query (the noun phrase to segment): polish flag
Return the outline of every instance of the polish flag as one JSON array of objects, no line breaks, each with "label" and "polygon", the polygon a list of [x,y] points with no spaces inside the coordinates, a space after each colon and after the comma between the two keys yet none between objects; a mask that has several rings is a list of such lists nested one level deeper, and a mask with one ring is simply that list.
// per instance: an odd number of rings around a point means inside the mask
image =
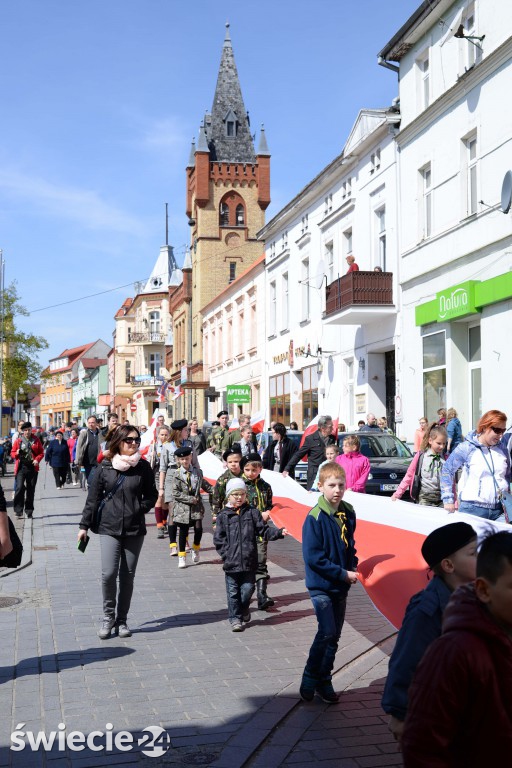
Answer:
[{"label": "polish flag", "polygon": [[318,427],[318,422],[320,417],[318,414],[309,424],[305,430],[301,439],[299,447],[300,448],[302,447],[307,436],[317,431]]},{"label": "polish flag", "polygon": [[332,434],[336,439],[337,441],[338,429],[339,421],[339,417],[333,419],[333,423]]},{"label": "polish flag", "polygon": [[263,432],[265,427],[265,411],[259,411],[251,416],[250,425],[254,434],[258,434]]},{"label": "polish flag", "polygon": [[234,417],[230,424],[229,428],[229,432],[231,432],[239,429],[240,426],[238,417]]},{"label": "polish flag", "polygon": [[184,395],[184,391],[181,387],[181,385],[179,385],[175,387],[174,394],[173,393],[172,398],[173,400],[177,400],[180,396]]},{"label": "polish flag", "polygon": [[160,414],[165,416],[165,411],[162,409],[156,409],[154,413],[150,424],[146,432],[141,435],[141,443],[139,448],[139,452],[144,459],[147,456],[150,446],[155,442],[156,436],[157,418]]}]

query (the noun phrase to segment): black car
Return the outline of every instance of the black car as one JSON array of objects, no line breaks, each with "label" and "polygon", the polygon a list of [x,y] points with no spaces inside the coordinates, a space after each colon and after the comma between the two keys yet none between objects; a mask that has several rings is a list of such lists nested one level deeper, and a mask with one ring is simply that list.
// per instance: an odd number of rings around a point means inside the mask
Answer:
[{"label": "black car", "polygon": [[366,492],[370,494],[391,496],[397,489],[399,484],[405,475],[408,467],[412,460],[413,456],[408,447],[393,434],[377,431],[365,432],[341,433],[337,436],[341,454],[344,438],[350,435],[356,435],[360,441],[360,450],[363,455],[367,456],[370,462],[371,470],[366,485]]}]

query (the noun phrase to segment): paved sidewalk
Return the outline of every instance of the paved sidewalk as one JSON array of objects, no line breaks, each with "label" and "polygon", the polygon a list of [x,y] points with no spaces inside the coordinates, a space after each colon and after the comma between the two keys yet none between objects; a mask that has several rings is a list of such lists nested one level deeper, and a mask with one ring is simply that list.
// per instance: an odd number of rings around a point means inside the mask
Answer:
[{"label": "paved sidewalk", "polygon": [[[275,609],[267,613],[254,611],[250,626],[240,635],[229,632],[223,574],[208,530],[204,537],[200,564],[178,571],[176,558],[169,558],[167,541],[157,540],[155,526],[150,526],[139,562],[129,624],[135,632],[131,639],[100,641],[96,634],[102,616],[98,539],[93,535],[85,555],[76,550],[76,530],[86,493],[71,486],[57,492],[49,474],[45,492],[38,482],[33,530],[32,565],[0,579],[0,596],[20,597],[20,604],[0,610],[0,625],[3,641],[0,651],[0,765],[80,768],[111,765],[205,765],[218,767],[304,765],[316,762],[325,767],[398,766],[402,764],[378,703],[395,630],[371,605],[360,585],[352,589],[337,662],[336,688],[344,691],[339,704],[329,707],[318,700],[306,705],[298,698],[298,685],[316,623],[304,584],[300,546],[290,538],[269,544],[270,594],[277,599]],[[129,751],[60,750],[57,737],[51,751],[10,751],[10,734],[21,723],[23,733],[45,731],[48,736],[64,723],[67,731],[131,732],[135,740],[149,737],[144,728],[159,725],[170,735],[170,748],[160,757],[143,755],[144,746],[135,744]]]}]

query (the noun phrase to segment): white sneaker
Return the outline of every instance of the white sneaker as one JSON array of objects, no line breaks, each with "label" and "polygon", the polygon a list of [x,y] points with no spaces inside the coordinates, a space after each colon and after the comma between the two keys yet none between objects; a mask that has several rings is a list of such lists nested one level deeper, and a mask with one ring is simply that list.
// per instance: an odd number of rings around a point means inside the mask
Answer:
[{"label": "white sneaker", "polygon": [[186,556],[181,556],[180,554],[178,564],[178,568],[185,568],[187,567],[186,562]]},{"label": "white sneaker", "polygon": [[173,557],[174,557],[178,555],[178,549],[176,544],[172,545],[170,545],[170,556]]},{"label": "white sneaker", "polygon": [[195,565],[196,564],[200,561],[200,553],[199,549],[193,549],[192,552],[192,561]]}]

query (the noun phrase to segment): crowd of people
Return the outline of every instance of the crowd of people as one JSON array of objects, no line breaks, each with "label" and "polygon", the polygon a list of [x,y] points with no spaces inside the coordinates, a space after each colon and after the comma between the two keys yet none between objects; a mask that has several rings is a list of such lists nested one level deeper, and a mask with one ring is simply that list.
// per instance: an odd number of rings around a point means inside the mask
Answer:
[{"label": "crowd of people", "polygon": [[[37,473],[43,460],[52,468],[58,490],[68,481],[76,485],[77,470],[86,476],[89,490],[79,526],[78,543],[85,549],[90,531],[99,534],[104,618],[97,636],[106,640],[114,632],[123,638],[131,635],[128,620],[137,563],[147,530],[144,515],[154,508],[157,538],[169,540],[170,557],[177,557],[178,569],[186,568],[188,551],[192,564],[199,563],[205,511],[201,491],[210,495],[214,542],[223,564],[230,630],[241,633],[251,620],[250,603],[256,590],[258,610],[268,610],[275,602],[268,594],[268,542],[284,538],[288,531],[272,524],[272,486],[260,477],[263,468],[291,477],[299,461],[308,455],[307,486],[319,492],[303,523],[302,540],[306,584],[319,625],[301,679],[300,696],[308,703],[317,695],[326,703],[335,703],[339,697],[332,684],[332,673],[343,624],[350,585],[357,583],[356,509],[344,500],[345,490],[363,494],[370,467],[356,432],[345,435],[340,455],[332,417],[322,415],[298,449],[282,423],[272,423],[271,438],[262,455],[248,416],[240,416],[238,429],[230,431],[228,411],[221,411],[209,436],[203,434],[196,420],[175,420],[168,426],[160,415],[148,452],[141,456],[141,430],[110,415],[103,430],[92,416],[82,430],[71,424],[47,438],[45,447],[28,422],[21,424],[10,453],[16,461],[15,514],[32,516]],[[382,705],[390,717],[389,725],[403,751],[406,766],[483,765],[488,755],[487,738],[492,734],[494,755],[502,759],[512,747],[511,699],[512,579],[512,539],[508,531],[489,532],[478,551],[477,533],[470,523],[458,521],[436,528],[425,540],[420,551],[433,576],[426,589],[411,599],[390,662]],[[392,499],[400,499],[407,490],[412,503],[462,512],[484,519],[509,522],[507,504],[510,497],[512,433],[507,430],[507,415],[500,410],[488,410],[465,438],[455,409],[440,410],[434,424],[422,418],[414,440],[416,450],[410,466]],[[197,457],[208,450],[222,462],[224,469],[213,486],[203,476]],[[359,431],[387,431],[387,424],[370,413]],[[0,502],[0,554],[8,549]]]}]

